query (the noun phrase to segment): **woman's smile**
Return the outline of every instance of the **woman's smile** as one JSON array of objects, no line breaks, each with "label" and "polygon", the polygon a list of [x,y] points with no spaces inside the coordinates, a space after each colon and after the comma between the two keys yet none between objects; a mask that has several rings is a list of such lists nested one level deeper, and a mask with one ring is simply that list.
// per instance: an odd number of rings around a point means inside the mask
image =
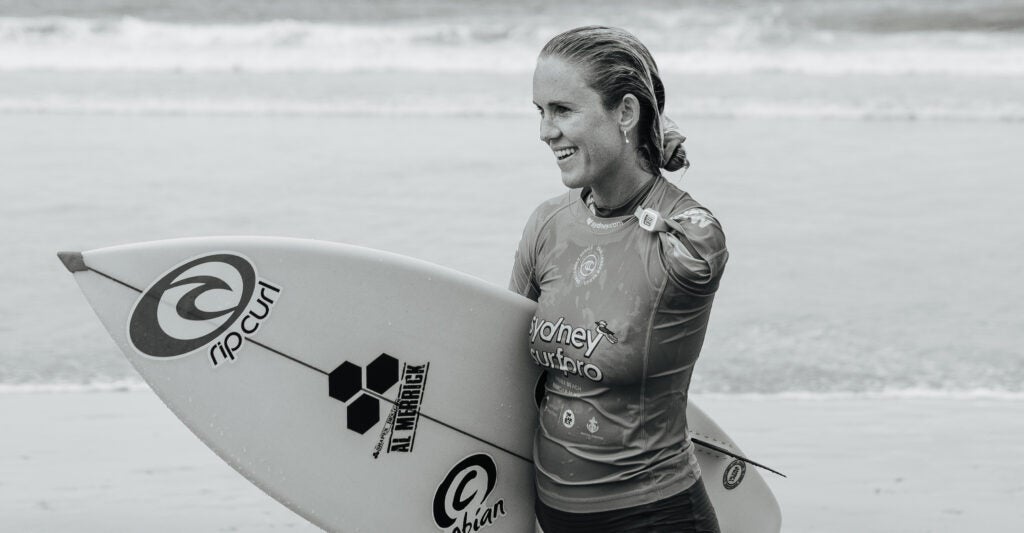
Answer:
[{"label": "woman's smile", "polygon": [[558,161],[561,162],[566,160],[571,157],[578,152],[578,147],[567,147],[565,148],[553,148],[554,153]]}]

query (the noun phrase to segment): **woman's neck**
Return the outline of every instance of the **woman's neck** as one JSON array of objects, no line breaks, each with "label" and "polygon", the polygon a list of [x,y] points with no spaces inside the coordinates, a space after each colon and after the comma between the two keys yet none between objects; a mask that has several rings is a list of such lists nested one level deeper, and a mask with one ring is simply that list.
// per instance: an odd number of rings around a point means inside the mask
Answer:
[{"label": "woman's neck", "polygon": [[599,208],[614,208],[627,202],[655,176],[637,167],[634,171],[619,175],[607,183],[593,184],[590,193],[593,201]]}]

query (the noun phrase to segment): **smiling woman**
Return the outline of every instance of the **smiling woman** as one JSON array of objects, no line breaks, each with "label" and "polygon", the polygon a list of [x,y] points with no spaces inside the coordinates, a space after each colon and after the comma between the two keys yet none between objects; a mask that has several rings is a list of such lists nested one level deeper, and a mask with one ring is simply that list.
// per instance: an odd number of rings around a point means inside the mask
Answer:
[{"label": "smiling woman", "polygon": [[[689,165],[681,144],[685,139],[679,135],[674,123],[661,115],[664,105],[664,91],[657,73],[638,72],[638,76],[625,76],[615,64],[616,57],[607,50],[600,50],[602,56],[584,57],[586,50],[559,49],[554,39],[542,52],[534,73],[534,103],[542,118],[539,138],[554,150],[565,186],[572,188],[591,186],[599,200],[606,194],[611,202],[645,182],[662,167],[672,171]],[[647,61],[655,65],[644,47],[645,59],[624,48],[621,55],[642,68]],[[605,74],[597,78],[585,79],[578,65],[584,62],[591,65],[589,70]],[[646,93],[655,99],[641,104],[636,95]],[[652,80],[645,85],[639,78]]]},{"label": "smiling woman", "polygon": [[[558,57],[543,57],[538,62],[534,77],[534,92],[541,114],[540,139],[553,149],[562,173],[562,181],[567,187],[576,188],[597,184],[603,193],[622,188],[627,193],[639,183],[646,182],[650,175],[638,166],[637,152],[630,147],[626,134],[619,131],[620,125],[623,132],[635,125],[637,112],[637,100],[632,95],[611,111],[605,109],[600,97],[587,83],[574,65]],[[614,179],[624,171],[629,175],[630,179]]]},{"label": "smiling woman", "polygon": [[712,304],[728,255],[721,227],[711,213],[660,175],[659,168],[680,168],[688,165],[678,133],[663,134],[665,93],[656,64],[645,46],[625,30],[596,26],[573,29],[554,37],[541,51],[533,77],[533,99],[540,113],[540,140],[552,149],[564,184],[574,190],[541,204],[529,219],[517,252],[509,288],[539,302],[530,337],[530,357],[548,372],[535,444],[537,527],[546,532],[719,531],[717,519],[703,484],[687,428],[686,403],[690,379],[703,342]]}]

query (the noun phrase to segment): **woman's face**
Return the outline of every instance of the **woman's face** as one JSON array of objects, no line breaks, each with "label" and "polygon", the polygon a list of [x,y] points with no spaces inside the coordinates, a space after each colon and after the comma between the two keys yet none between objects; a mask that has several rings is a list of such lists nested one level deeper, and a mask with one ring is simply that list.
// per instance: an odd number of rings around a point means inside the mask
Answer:
[{"label": "woman's face", "polygon": [[599,188],[615,179],[625,161],[628,148],[613,111],[605,110],[600,95],[589,87],[584,79],[580,68],[558,57],[550,56],[539,58],[533,77],[533,99],[541,114],[540,139],[552,149],[566,187],[577,188],[587,186]]}]

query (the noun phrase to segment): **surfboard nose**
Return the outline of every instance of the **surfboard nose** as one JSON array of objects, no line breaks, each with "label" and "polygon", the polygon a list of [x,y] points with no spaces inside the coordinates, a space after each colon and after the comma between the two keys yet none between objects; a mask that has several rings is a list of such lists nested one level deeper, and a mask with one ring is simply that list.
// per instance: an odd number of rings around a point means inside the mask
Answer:
[{"label": "surfboard nose", "polygon": [[69,272],[73,273],[88,270],[81,252],[73,251],[58,251],[57,255]]}]

